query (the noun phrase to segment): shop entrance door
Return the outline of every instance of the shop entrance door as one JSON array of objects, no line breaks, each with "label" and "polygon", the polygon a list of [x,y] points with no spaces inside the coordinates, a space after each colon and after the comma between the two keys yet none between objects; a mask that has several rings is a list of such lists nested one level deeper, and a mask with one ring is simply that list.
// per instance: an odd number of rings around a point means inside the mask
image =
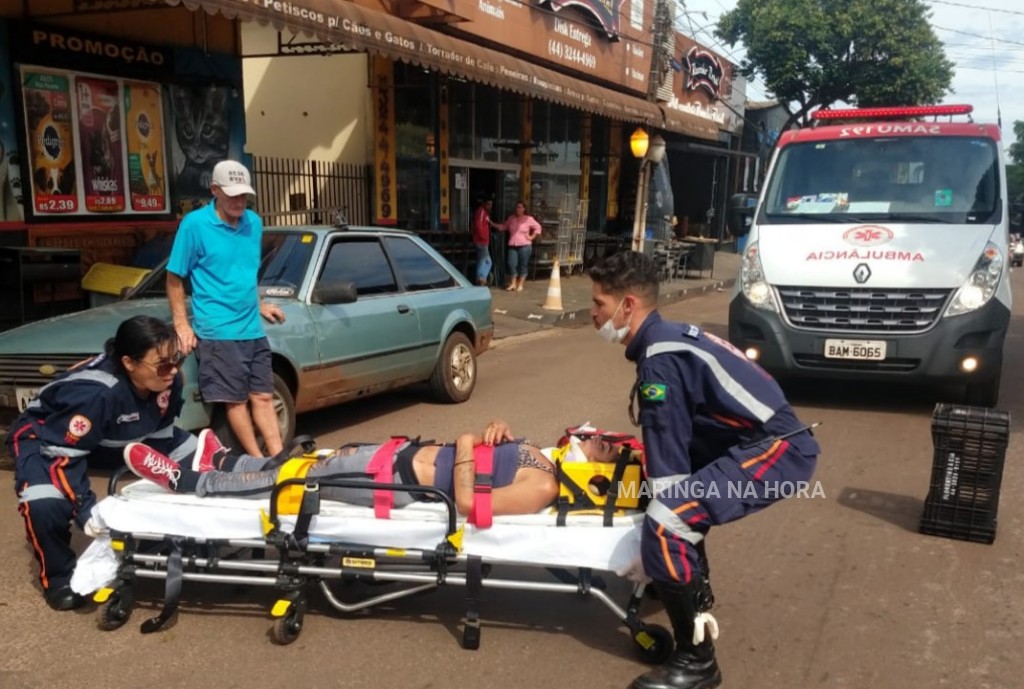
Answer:
[{"label": "shop entrance door", "polygon": [[[471,167],[463,165],[451,165],[450,170],[451,177],[449,186],[452,196],[450,232],[472,232],[472,220],[474,213],[481,202],[490,198],[493,202],[491,217],[494,222],[500,222],[513,212],[518,192],[518,174],[514,171],[489,168]],[[505,276],[505,242],[503,233],[491,230],[492,284],[504,284]]]}]

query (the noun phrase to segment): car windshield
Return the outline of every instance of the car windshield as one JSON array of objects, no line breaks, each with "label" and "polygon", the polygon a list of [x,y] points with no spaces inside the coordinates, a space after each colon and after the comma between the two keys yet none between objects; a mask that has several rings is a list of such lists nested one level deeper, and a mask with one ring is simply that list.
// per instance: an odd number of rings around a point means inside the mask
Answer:
[{"label": "car windshield", "polygon": [[934,136],[842,139],[833,141],[813,141],[787,146],[781,151],[766,193],[762,224],[860,222],[990,224],[999,222],[1002,206],[1000,195],[999,160],[994,142],[986,138]]},{"label": "car windshield", "polygon": [[[259,290],[268,296],[287,297],[294,297],[297,292],[306,273],[308,265],[316,245],[316,238],[313,233],[301,231],[268,231],[264,232],[262,243],[262,257],[259,272]],[[166,256],[157,267],[143,282],[130,298],[150,298],[166,296],[165,277]],[[190,286],[186,280],[186,293],[191,293]]]}]

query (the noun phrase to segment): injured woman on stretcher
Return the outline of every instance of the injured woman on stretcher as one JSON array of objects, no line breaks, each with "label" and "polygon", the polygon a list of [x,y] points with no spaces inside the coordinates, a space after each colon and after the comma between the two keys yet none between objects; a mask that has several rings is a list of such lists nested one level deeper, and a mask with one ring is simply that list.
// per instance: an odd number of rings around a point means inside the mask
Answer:
[{"label": "injured woman on stretcher", "polygon": [[[494,515],[532,514],[553,504],[561,491],[555,463],[587,462],[614,463],[622,451],[638,453],[641,444],[631,436],[600,432],[586,425],[568,430],[556,447],[544,449],[528,440],[516,440],[507,422],[495,419],[480,434],[464,433],[453,443],[420,442],[416,439],[394,438],[385,444],[352,444],[305,461],[305,466],[293,464],[302,461],[281,456],[274,458],[260,458],[230,453],[209,430],[200,434],[200,447],[190,465],[180,464],[142,443],[129,444],[124,451],[125,462],[133,473],[175,493],[193,493],[198,496],[266,498],[283,477],[338,478],[366,481],[366,488],[323,486],[321,498],[361,506],[375,506],[374,482],[392,482],[407,486],[430,486],[452,499],[461,515],[471,513],[482,473],[489,474],[490,513]],[[395,507],[403,507],[417,500],[431,500],[428,495],[393,490],[388,498]],[[490,467],[481,471],[483,461]]]},{"label": "injured woman on stretcher", "polygon": [[[667,631],[645,624],[638,616],[642,586],[637,587],[625,608],[614,603],[592,570],[613,572],[631,579],[643,573],[639,563],[643,445],[633,436],[601,431],[587,425],[569,428],[554,448],[516,439],[507,423],[495,420],[480,433],[463,433],[453,443],[400,438],[377,444],[356,444],[314,452],[310,443],[302,443],[303,455],[260,458],[232,453],[209,430],[201,432],[195,456],[179,464],[143,443],[128,444],[123,453],[128,470],[145,480],[117,488],[118,471],[112,478],[108,497],[98,503],[91,522],[96,540],[80,560],[71,584],[76,592],[98,591],[102,629],[117,629],[129,616],[136,578],[165,579],[165,606],[159,617],[144,623],[143,632],[158,629],[175,610],[182,582],[249,583],[274,587],[283,597],[274,605],[274,641],[289,644],[301,627],[307,584],[315,583],[336,610],[352,612],[448,584],[467,587],[467,607],[463,646],[474,649],[479,642],[479,615],[476,607],[481,587],[591,595],[601,600],[629,629],[643,658],[660,658],[672,643]],[[526,581],[490,574],[490,565],[544,568],[557,582]],[[349,602],[358,592],[329,586],[354,580],[393,583],[403,587]],[[238,559],[221,548],[241,548],[253,558]]]}]

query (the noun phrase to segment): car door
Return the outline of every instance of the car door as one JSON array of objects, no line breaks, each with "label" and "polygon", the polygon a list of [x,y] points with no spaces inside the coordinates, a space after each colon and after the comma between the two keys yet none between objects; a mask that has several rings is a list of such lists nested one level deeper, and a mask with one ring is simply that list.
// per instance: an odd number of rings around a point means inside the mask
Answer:
[{"label": "car door", "polygon": [[452,274],[451,270],[418,243],[412,236],[391,235],[384,238],[385,246],[406,296],[418,315],[419,323],[420,346],[415,351],[415,365],[419,378],[428,378],[435,365],[442,341],[450,327],[453,312],[459,309],[465,297],[464,290]]},{"label": "car door", "polygon": [[346,236],[342,234],[331,239],[314,286],[340,282],[353,282],[356,288],[356,302],[343,304],[310,304],[310,316],[319,340],[321,353],[318,398],[339,401],[403,384],[414,378],[420,340],[418,314],[401,288],[377,235]]}]

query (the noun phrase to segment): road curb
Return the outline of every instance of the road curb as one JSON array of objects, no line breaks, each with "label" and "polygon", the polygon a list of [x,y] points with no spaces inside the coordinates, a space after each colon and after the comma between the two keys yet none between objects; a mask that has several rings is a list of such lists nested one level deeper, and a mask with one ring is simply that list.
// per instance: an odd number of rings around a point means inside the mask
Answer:
[{"label": "road curb", "polygon": [[[591,325],[589,306],[587,307],[559,312],[537,310],[528,312],[523,316],[517,316],[507,315],[538,324],[571,328]],[[667,291],[664,284],[659,297],[659,306],[686,300],[710,292],[726,289],[731,289],[736,281],[734,277],[720,280],[710,281],[698,286],[685,286],[677,288],[669,283]]]}]

